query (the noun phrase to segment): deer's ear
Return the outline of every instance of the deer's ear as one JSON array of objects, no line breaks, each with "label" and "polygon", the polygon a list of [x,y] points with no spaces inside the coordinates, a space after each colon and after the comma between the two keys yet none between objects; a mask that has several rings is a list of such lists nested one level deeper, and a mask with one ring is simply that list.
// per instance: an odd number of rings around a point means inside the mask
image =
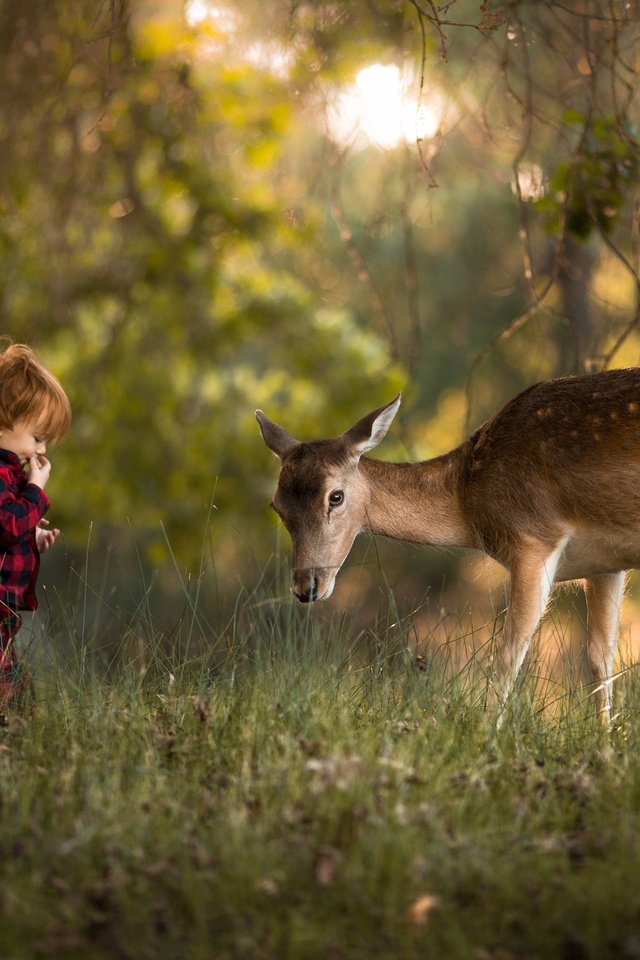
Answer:
[{"label": "deer's ear", "polygon": [[398,395],[391,403],[375,410],[365,416],[347,431],[343,436],[350,447],[354,456],[359,459],[365,453],[376,446],[384,439],[391,423],[396,414],[401,402],[401,395]]},{"label": "deer's ear", "polygon": [[260,410],[256,410],[256,416],[262,436],[267,447],[277,456],[281,459],[294,447],[298,445],[298,441],[293,438],[285,429],[271,420]]}]

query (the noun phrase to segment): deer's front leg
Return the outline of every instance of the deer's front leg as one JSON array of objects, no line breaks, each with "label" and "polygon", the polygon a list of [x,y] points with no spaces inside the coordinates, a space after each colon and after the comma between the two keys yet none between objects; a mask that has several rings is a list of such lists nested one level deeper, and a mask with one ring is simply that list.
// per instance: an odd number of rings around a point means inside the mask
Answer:
[{"label": "deer's front leg", "polygon": [[613,672],[615,649],[625,582],[625,572],[620,572],[585,580],[584,586],[587,605],[587,652],[589,664],[595,685],[594,694],[599,715],[604,724],[609,724],[611,717],[611,679]]},{"label": "deer's front leg", "polygon": [[511,594],[502,634],[495,652],[494,668],[495,676],[495,692],[499,708],[505,705],[529,647],[532,638],[546,607],[554,581],[556,571],[568,538],[564,537],[551,551],[541,545],[520,552],[511,567]]}]

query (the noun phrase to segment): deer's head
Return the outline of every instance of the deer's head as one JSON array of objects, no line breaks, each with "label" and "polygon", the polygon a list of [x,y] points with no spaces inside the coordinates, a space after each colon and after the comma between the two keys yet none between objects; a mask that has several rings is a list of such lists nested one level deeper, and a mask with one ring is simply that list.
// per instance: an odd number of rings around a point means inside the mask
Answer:
[{"label": "deer's head", "polygon": [[367,508],[367,487],[359,469],[360,457],[383,440],[402,400],[399,395],[393,402],[370,413],[337,438],[310,442],[299,442],[259,410],[255,414],[266,446],[282,461],[279,481],[272,505],[283,521],[291,537],[293,548],[292,591],[301,602],[330,598],[337,574],[347,556],[355,538],[365,525]]}]

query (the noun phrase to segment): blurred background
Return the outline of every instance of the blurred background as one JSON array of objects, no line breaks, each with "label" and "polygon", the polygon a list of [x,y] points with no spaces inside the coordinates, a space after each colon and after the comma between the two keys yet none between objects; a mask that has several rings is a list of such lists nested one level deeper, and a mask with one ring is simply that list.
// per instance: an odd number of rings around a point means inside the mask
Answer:
[{"label": "blurred background", "polygon": [[[565,3],[371,0],[0,0],[0,260],[1,332],[32,345],[65,385],[74,409],[73,433],[53,455],[50,520],[64,531],[64,543],[44,559],[41,577],[48,606],[64,607],[80,596],[80,607],[148,604],[176,624],[189,596],[218,618],[242,588],[286,594],[288,537],[269,508],[278,466],[260,439],[253,411],[259,406],[301,439],[334,435],[402,389],[404,405],[377,457],[422,460],[446,451],[522,387],[547,377],[640,362],[638,243],[639,6],[620,0],[569,0]],[[437,624],[447,608],[478,604],[494,588],[488,619],[502,604],[500,572],[463,554],[364,540],[340,578],[332,608],[378,613],[392,595],[401,614],[425,609]]]}]

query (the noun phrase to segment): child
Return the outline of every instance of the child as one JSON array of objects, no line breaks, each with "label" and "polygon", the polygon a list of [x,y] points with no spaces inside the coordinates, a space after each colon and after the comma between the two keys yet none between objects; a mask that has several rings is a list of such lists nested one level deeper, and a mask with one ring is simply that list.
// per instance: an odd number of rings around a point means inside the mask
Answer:
[{"label": "child", "polygon": [[30,347],[13,343],[0,356],[0,712],[32,690],[30,679],[21,676],[17,661],[14,639],[22,623],[20,610],[35,610],[37,606],[35,588],[40,562],[39,554],[48,550],[59,536],[59,529],[47,529],[48,521],[42,519],[50,504],[44,490],[52,467],[45,456],[48,443],[60,440],[69,429],[71,418],[69,401],[57,379],[42,367]]}]

